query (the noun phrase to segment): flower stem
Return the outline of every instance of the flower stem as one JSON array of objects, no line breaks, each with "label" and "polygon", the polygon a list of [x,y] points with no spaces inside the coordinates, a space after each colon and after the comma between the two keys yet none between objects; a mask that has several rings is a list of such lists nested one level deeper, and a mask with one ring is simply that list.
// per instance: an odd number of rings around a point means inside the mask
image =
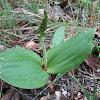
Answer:
[{"label": "flower stem", "polygon": [[42,42],[43,54],[43,63],[45,68],[47,68],[47,55],[45,46],[43,37],[42,36],[41,42]]}]

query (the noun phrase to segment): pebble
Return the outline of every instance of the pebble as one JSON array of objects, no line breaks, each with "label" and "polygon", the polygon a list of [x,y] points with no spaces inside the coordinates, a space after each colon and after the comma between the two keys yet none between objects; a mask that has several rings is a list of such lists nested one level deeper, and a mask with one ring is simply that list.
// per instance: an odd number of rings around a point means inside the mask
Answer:
[{"label": "pebble", "polygon": [[0,44],[0,50],[4,49],[4,46]]}]

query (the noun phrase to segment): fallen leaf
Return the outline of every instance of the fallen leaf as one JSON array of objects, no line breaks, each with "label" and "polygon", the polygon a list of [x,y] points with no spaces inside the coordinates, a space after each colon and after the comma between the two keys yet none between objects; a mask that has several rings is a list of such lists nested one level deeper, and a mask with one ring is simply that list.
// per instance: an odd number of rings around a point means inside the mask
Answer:
[{"label": "fallen leaf", "polygon": [[66,1],[64,1],[60,3],[60,6],[63,10],[64,6],[65,8],[68,3],[68,0]]},{"label": "fallen leaf", "polygon": [[0,79],[0,88],[5,89],[10,89],[10,85],[8,83],[4,82],[2,82],[4,81]]},{"label": "fallen leaf", "polygon": [[88,66],[92,68],[91,69],[95,72],[98,71],[96,70],[100,68],[100,59],[98,59],[98,57],[94,55],[92,56],[90,56],[84,61],[88,64],[86,65],[90,65]]},{"label": "fallen leaf", "polygon": [[30,41],[26,43],[24,47],[26,49],[32,50],[34,47],[34,41]]},{"label": "fallen leaf", "polygon": [[[54,87],[54,85],[52,83],[50,86],[51,81],[49,79],[47,85],[47,86],[50,85],[49,87],[51,90],[53,94],[55,92]],[[50,83],[49,84],[49,82],[50,82]]]},{"label": "fallen leaf", "polygon": [[40,43],[37,43],[33,41],[30,41],[28,42],[22,47],[29,50],[35,51],[40,54],[41,46],[40,48]]},{"label": "fallen leaf", "polygon": [[43,96],[40,100],[47,100],[47,96]]},{"label": "fallen leaf", "polygon": [[13,89],[9,89],[11,90],[8,90],[6,94],[5,93],[4,97],[1,97],[0,100],[21,100],[19,98],[19,94]]}]

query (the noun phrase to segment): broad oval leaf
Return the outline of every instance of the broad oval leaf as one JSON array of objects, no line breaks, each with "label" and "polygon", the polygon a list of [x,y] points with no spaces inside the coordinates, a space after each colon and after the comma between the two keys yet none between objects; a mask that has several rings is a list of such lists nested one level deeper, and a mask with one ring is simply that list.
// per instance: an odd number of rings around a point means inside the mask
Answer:
[{"label": "broad oval leaf", "polygon": [[14,86],[21,88],[28,89],[32,89],[39,88],[45,85],[47,82],[49,76],[48,73],[41,68],[41,60],[40,56],[33,52],[29,50],[24,49],[20,47],[16,47],[15,49],[6,50],[6,51],[1,53],[0,56],[0,78],[6,82]]},{"label": "broad oval leaf", "polygon": [[94,36],[94,34],[96,30],[97,29],[90,28],[92,29],[88,29],[88,32],[85,32],[85,31],[75,36],[63,43],[47,51],[47,72],[53,74],[59,73],[66,72],[74,68],[83,62],[89,55],[92,49],[92,42],[91,42]]},{"label": "broad oval leaf", "polygon": [[64,36],[65,38],[64,29],[62,25],[61,27],[57,29],[53,37],[50,48],[52,48],[58,45],[59,45],[59,44],[64,42]]}]

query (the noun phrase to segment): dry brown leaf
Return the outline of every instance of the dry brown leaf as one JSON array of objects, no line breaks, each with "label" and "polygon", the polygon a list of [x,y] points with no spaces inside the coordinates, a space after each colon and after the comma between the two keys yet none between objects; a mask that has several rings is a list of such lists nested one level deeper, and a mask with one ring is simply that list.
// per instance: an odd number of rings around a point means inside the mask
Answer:
[{"label": "dry brown leaf", "polygon": [[60,3],[60,6],[63,10],[64,6],[65,8],[68,3],[68,0],[66,1],[64,1]]},{"label": "dry brown leaf", "polygon": [[[4,97],[1,97],[0,100],[20,100],[19,98],[19,94],[13,89],[9,89],[11,90],[8,90],[6,94],[5,93]],[[4,99],[4,98],[5,98],[6,99]]]},{"label": "dry brown leaf", "polygon": [[92,68],[91,69],[95,72],[98,71],[96,70],[100,68],[100,59],[98,59],[98,57],[94,55],[92,56],[90,56],[84,61],[88,64],[86,65],[90,65],[88,66]]},{"label": "dry brown leaf", "polygon": [[35,45],[34,41],[30,41],[26,43],[24,47],[26,49],[32,50],[34,47],[34,43]]},{"label": "dry brown leaf", "polygon": [[[54,87],[54,85],[52,83],[50,86],[51,81],[49,79],[47,85],[47,86],[50,85],[49,87],[51,90],[53,94],[55,92]],[[50,82],[50,83],[49,84],[49,82]]]},{"label": "dry brown leaf", "polygon": [[28,42],[22,47],[29,50],[36,51],[38,53],[40,53],[41,48],[40,47],[40,43],[35,43],[34,41],[30,41]]},{"label": "dry brown leaf", "polygon": [[43,96],[40,100],[47,100],[47,96]]}]

